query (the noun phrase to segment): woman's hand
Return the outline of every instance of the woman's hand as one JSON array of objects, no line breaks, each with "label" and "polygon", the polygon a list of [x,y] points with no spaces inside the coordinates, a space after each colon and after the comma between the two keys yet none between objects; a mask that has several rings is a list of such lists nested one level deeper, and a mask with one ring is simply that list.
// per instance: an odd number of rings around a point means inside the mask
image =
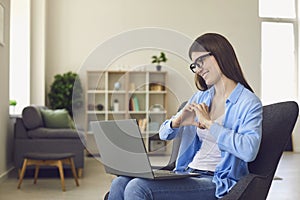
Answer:
[{"label": "woman's hand", "polygon": [[192,112],[193,110],[197,117],[199,122],[198,123],[198,127],[202,129],[210,129],[210,127],[212,124],[213,123],[210,117],[209,112],[208,106],[204,103],[199,104],[193,103],[191,105]]},{"label": "woman's hand", "polygon": [[183,109],[181,115],[175,119],[172,120],[172,128],[177,128],[181,126],[193,125],[198,127],[198,122],[195,121],[195,116],[196,116],[192,106],[192,104],[187,104]]}]

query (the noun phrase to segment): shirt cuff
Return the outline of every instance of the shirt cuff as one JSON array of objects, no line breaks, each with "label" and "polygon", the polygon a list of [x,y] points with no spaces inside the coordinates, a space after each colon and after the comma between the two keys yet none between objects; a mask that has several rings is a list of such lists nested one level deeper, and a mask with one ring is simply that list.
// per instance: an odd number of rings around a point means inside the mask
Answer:
[{"label": "shirt cuff", "polygon": [[172,122],[172,120],[169,120],[167,124],[166,123],[167,128],[172,129],[174,132],[174,130],[178,130],[180,128],[178,127],[179,128],[174,128],[171,126]]},{"label": "shirt cuff", "polygon": [[171,125],[171,120],[169,120],[165,122],[164,123],[161,127],[159,131],[159,135],[161,140],[167,140],[172,139],[172,135],[178,131],[180,129],[178,128],[171,128],[170,123]]},{"label": "shirt cuff", "polygon": [[210,129],[210,133],[218,140],[219,137],[222,131],[223,127],[219,124],[215,122],[211,125]]}]

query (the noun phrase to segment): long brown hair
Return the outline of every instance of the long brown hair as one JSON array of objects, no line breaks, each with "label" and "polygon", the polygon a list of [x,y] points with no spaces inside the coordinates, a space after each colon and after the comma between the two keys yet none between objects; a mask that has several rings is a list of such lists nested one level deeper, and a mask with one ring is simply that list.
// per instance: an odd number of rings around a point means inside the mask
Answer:
[{"label": "long brown hair", "polygon": [[[219,34],[213,33],[207,33],[197,38],[191,46],[189,50],[189,55],[191,59],[192,52],[202,52],[204,51],[211,52],[218,64],[222,73],[228,78],[238,83],[238,82],[245,86],[248,89],[253,92],[252,88],[250,86],[245,79],[239,63],[236,56],[235,52],[232,46],[227,39],[223,36]],[[195,74],[195,82],[196,86],[199,90],[204,91],[208,89],[208,87],[205,82],[203,78],[197,74]]]}]

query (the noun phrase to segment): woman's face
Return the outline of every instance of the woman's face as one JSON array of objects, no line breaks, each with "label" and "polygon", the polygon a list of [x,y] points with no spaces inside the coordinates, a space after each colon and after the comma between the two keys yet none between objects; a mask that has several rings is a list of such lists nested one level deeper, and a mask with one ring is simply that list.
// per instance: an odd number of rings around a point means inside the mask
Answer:
[{"label": "woman's face", "polygon": [[[222,73],[217,62],[214,57],[215,56],[209,55],[211,56],[204,56],[209,54],[209,52],[192,52],[191,57],[193,62],[195,62],[197,58],[197,63],[201,66],[200,68],[198,67],[195,68],[195,73],[201,76],[205,81],[207,85],[213,85],[217,83],[221,78]],[[199,57],[203,57],[203,59],[198,59]]]}]

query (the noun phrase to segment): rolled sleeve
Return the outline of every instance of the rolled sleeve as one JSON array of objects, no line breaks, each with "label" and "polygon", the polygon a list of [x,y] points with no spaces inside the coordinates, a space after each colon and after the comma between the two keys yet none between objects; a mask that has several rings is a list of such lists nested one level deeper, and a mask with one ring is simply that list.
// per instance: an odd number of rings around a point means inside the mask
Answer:
[{"label": "rolled sleeve", "polygon": [[218,140],[218,136],[219,137],[221,132],[222,132],[223,127],[219,124],[215,122],[211,125],[210,130],[211,134]]},{"label": "rolled sleeve", "polygon": [[176,136],[179,129],[180,128],[172,128],[171,125],[172,120],[170,119],[171,120],[166,120],[161,126],[159,132],[159,136],[161,140],[170,140],[174,138],[176,137],[174,136]]}]

